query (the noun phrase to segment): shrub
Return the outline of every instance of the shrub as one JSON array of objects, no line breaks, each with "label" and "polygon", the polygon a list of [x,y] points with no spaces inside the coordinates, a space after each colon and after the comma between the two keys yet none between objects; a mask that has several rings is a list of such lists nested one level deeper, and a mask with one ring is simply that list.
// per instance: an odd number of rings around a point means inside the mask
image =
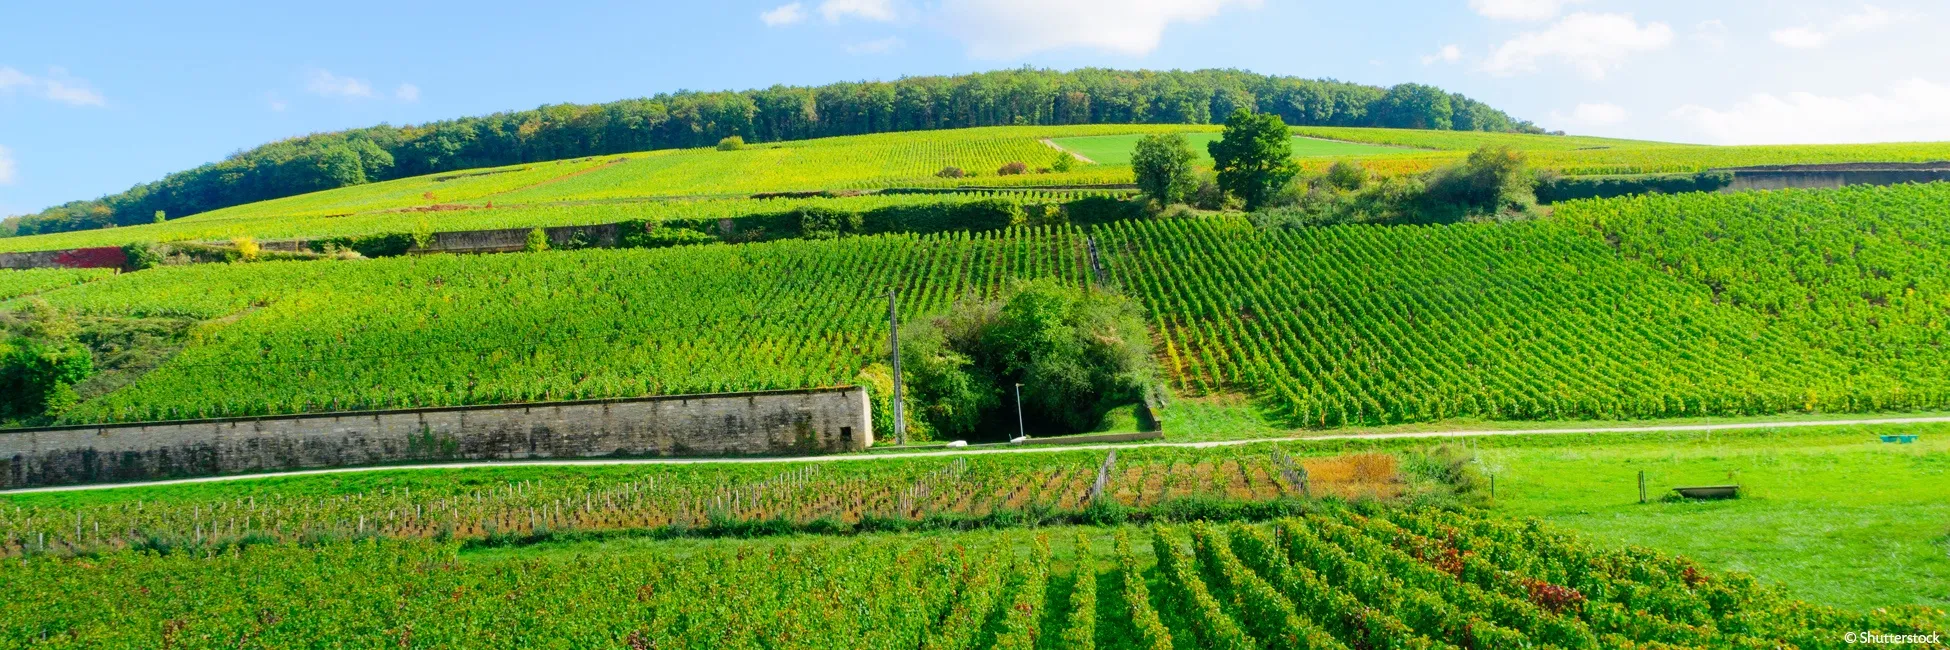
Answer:
[{"label": "shrub", "polygon": [[166,256],[164,251],[160,245],[151,243],[133,243],[122,247],[125,258],[124,269],[131,271],[137,271],[156,267],[162,264]]},{"label": "shrub", "polygon": [[1057,433],[1087,431],[1099,424],[1112,408],[1142,400],[1154,377],[1148,329],[1139,308],[1122,296],[1100,291],[1085,291],[1050,280],[1017,284],[1002,301],[961,301],[939,318],[913,325],[903,331],[902,360],[915,409],[944,439],[965,436],[982,429],[1012,431],[1015,426],[981,426],[986,419],[1014,425],[1013,385],[1022,384],[1022,418],[1039,431]]},{"label": "shrub", "polygon": [[1071,153],[1064,151],[1058,153],[1055,159],[1049,167],[1050,170],[1059,173],[1072,171],[1078,161]]},{"label": "shrub", "polygon": [[796,211],[800,235],[809,239],[831,239],[847,234],[855,234],[861,231],[863,219],[859,213],[824,207],[804,207]]},{"label": "shrub", "polygon": [[741,135],[731,135],[720,140],[715,148],[720,151],[736,151],[745,148],[745,142]]},{"label": "shrub", "polygon": [[257,260],[261,252],[261,246],[252,237],[239,237],[232,239],[232,243],[235,248],[239,261],[243,261],[248,262]]},{"label": "shrub", "polygon": [[1027,172],[1028,167],[1024,162],[1017,161],[1005,164],[998,169],[997,174],[1001,176],[1019,175]]},{"label": "shrub", "polygon": [[524,252],[540,252],[550,250],[550,243],[549,238],[546,232],[543,228],[537,227],[530,231],[527,236],[524,248]]},{"label": "shrub", "polygon": [[953,166],[947,166],[938,171],[935,175],[941,178],[964,178],[967,174],[963,169]]},{"label": "shrub", "polygon": [[712,243],[719,241],[717,237],[697,230],[655,222],[632,221],[619,224],[620,233],[618,245],[627,248],[655,248]]}]

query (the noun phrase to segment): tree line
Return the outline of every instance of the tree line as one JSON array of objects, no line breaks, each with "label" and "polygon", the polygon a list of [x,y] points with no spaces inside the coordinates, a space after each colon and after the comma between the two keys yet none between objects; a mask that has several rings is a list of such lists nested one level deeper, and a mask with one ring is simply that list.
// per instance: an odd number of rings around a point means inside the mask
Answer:
[{"label": "tree line", "polygon": [[1345,82],[1264,75],[1238,70],[1161,71],[1086,69],[1066,72],[1025,68],[954,76],[909,77],[889,82],[845,82],[812,87],[779,85],[761,90],[669,93],[602,104],[564,104],[408,126],[385,125],[304,136],[267,144],[100,199],[73,202],[0,222],[0,235],[25,235],[148,223],[226,207],[314,191],[446,171],[657,149],[712,146],[733,135],[751,143],[886,132],[988,126],[1126,123],[1213,123],[1242,108],[1280,116],[1287,124],[1497,131],[1542,132],[1538,127],[1462,95],[1415,83],[1386,88]]}]

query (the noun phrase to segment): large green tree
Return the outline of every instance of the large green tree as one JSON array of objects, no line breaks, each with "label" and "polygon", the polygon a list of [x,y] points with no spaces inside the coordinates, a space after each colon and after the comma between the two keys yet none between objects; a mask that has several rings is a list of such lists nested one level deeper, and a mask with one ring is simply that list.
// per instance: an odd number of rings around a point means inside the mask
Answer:
[{"label": "large green tree", "polygon": [[1139,140],[1133,152],[1131,160],[1138,188],[1147,196],[1161,205],[1168,205],[1184,202],[1187,196],[1196,189],[1198,182],[1193,166],[1197,158],[1186,139],[1179,133],[1148,135]]},{"label": "large green tree", "polygon": [[1259,209],[1274,192],[1298,174],[1299,167],[1292,157],[1291,131],[1278,115],[1267,113],[1255,113],[1242,109],[1227,118],[1222,138],[1208,144],[1208,150],[1214,161],[1218,185],[1226,192],[1241,199],[1249,211]]}]

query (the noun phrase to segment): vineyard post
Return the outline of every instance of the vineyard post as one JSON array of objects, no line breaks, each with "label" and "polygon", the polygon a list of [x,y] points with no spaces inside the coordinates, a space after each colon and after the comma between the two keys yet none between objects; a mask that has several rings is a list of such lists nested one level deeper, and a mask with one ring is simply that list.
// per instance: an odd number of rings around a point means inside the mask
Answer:
[{"label": "vineyard post", "polygon": [[1647,493],[1645,472],[1641,469],[1638,473],[1638,481],[1639,503],[1643,504],[1647,503]]},{"label": "vineyard post", "polygon": [[889,311],[891,363],[893,382],[892,408],[897,445],[905,446],[905,428],[904,424],[902,379],[898,335],[897,290],[889,288]]},{"label": "vineyard post", "polygon": [[1016,409],[1018,413],[1019,437],[1026,437],[1020,393],[1020,389],[1023,385],[1019,382],[1014,383],[1014,392],[1016,405]]}]

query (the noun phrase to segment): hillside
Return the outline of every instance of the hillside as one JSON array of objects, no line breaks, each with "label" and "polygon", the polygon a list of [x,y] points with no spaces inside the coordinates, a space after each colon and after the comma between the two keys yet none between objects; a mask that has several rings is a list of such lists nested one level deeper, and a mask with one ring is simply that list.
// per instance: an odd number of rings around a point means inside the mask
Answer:
[{"label": "hillside", "polygon": [[[1013,278],[1055,277],[1078,285],[1093,278],[1087,240],[1093,240],[1107,279],[1140,300],[1159,336],[1157,355],[1175,388],[1185,394],[1245,393],[1291,427],[1451,419],[1608,419],[1928,409],[1950,406],[1950,360],[1942,357],[1946,231],[1950,185],[1572,201],[1543,222],[1412,227],[1343,226],[1263,231],[1234,216],[920,236],[899,235],[653,250],[601,250],[494,256],[428,256],[359,262],[293,262],[167,267],[57,288],[76,279],[50,274],[37,298],[86,317],[227,319],[197,335],[183,352],[128,387],[86,401],[63,418],[70,422],[122,421],[847,384],[885,352],[885,290],[901,289],[903,320],[924,319],[964,294],[992,295]],[[1780,237],[1793,237],[1798,258],[1776,256]]]},{"label": "hillside", "polygon": [[273,143],[96,200],[72,202],[8,222],[0,231],[29,234],[151,223],[157,211],[176,218],[231,206],[321,190],[456,170],[655,150],[711,146],[732,135],[754,143],[849,135],[1005,125],[1144,124],[1211,124],[1242,107],[1282,115],[1290,124],[1538,132],[1537,128],[1464,96],[1413,83],[1386,88],[1326,80],[1308,80],[1228,70],[1154,72],[1084,69],[1068,72],[1022,69],[947,77],[910,77],[891,82],[840,83],[817,87],[774,86],[763,90],[676,93],[596,105],[547,105],[536,109],[402,127],[386,126],[312,135]]},{"label": "hillside", "polygon": [[[1219,127],[1196,125],[1087,125],[1042,127],[999,127],[841,137],[752,146],[744,150],[686,149],[585,158],[425,175],[235,206],[162,223],[0,239],[0,252],[48,250],[172,241],[226,241],[240,236],[263,240],[594,224],[675,218],[722,218],[783,212],[810,205],[857,211],[885,205],[972,201],[988,197],[984,194],[752,200],[754,193],[869,192],[891,188],[1033,188],[1131,183],[1128,151],[1138,134],[1174,131],[1208,139]],[[1533,165],[1567,174],[1620,174],[1690,172],[1729,166],[1864,161],[1912,162],[1950,159],[1950,143],[1749,147],[1713,147],[1585,137],[1389,129],[1295,127],[1296,142],[1325,144],[1295,150],[1304,168],[1317,171],[1345,158],[1383,175],[1417,173],[1459,161],[1470,151],[1485,145],[1506,145],[1525,152]],[[1060,153],[1051,144],[1107,159],[1063,173],[1041,173]],[[1028,162],[1031,173],[1003,176],[996,171],[1009,162]],[[948,166],[969,172],[964,178],[942,178],[936,174]],[[1018,197],[1025,202],[1047,201],[1046,195]]]}]

